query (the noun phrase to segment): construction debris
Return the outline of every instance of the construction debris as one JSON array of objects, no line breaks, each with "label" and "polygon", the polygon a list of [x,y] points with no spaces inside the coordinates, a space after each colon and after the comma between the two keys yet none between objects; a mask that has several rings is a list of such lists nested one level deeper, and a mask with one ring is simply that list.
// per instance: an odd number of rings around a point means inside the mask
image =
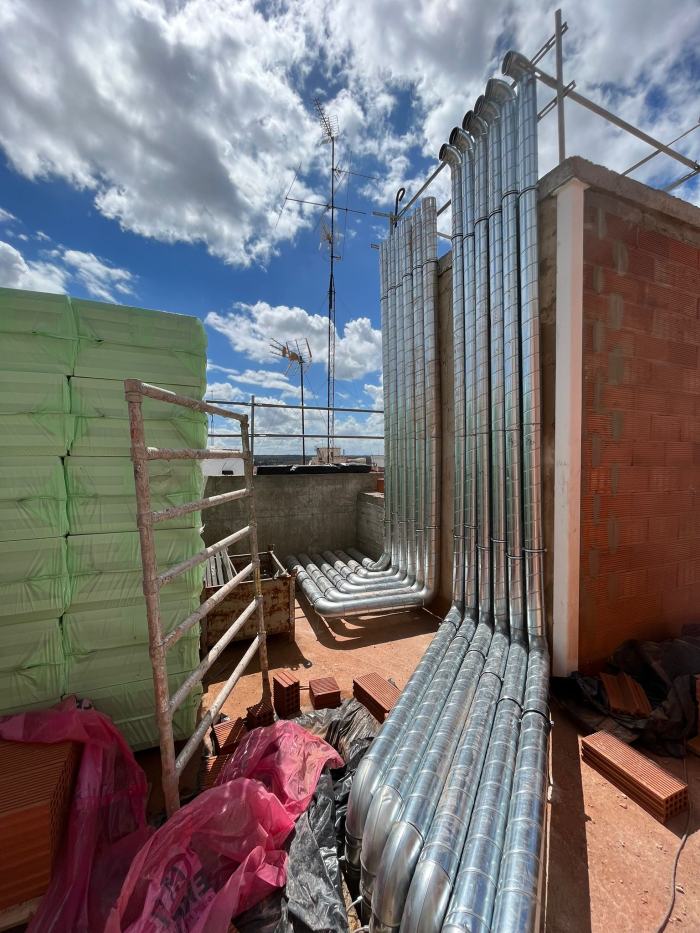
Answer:
[{"label": "construction debris", "polygon": [[399,697],[401,692],[399,688],[377,673],[372,672],[353,679],[353,696],[364,705],[380,723],[383,723]]},{"label": "construction debris", "polygon": [[688,786],[645,756],[606,732],[598,732],[582,739],[582,760],[590,765],[645,809],[662,822],[687,809],[689,804]]}]

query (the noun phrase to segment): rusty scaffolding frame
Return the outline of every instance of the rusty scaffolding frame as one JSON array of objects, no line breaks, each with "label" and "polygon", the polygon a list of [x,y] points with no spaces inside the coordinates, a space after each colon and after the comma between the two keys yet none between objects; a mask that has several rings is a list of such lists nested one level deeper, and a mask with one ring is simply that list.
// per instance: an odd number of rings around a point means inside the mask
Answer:
[{"label": "rusty scaffolding frame", "polygon": [[[145,598],[155,698],[155,708],[161,752],[162,780],[167,815],[171,816],[180,806],[179,779],[185,766],[215,720],[228,696],[258,652],[262,679],[263,700],[269,700],[270,693],[265,626],[253,486],[253,463],[251,454],[248,417],[204,402],[197,401],[133,379],[124,382],[130,422],[131,452],[134,472],[143,575],[143,590]],[[152,512],[148,463],[154,460],[197,460],[238,458],[244,461],[245,488]],[[233,420],[240,426],[241,450],[164,449],[146,446],[142,404],[144,397]],[[186,560],[158,573],[154,526],[165,520],[215,506],[231,500],[247,498],[249,506],[249,524]],[[197,609],[167,634],[163,632],[160,613],[160,590],[181,574],[201,564],[245,537],[249,537],[251,560],[246,566]],[[168,649],[199,622],[239,584],[253,576],[255,597],[171,696],[169,690],[166,658]],[[176,758],[173,731],[174,713],[247,621],[257,611],[258,633]]]}]

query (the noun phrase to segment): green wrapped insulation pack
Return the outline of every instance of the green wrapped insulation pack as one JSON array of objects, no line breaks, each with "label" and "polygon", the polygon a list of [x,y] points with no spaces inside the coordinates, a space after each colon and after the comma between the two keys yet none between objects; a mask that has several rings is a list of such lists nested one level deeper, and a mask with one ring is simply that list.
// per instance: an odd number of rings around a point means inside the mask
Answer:
[{"label": "green wrapped insulation pack", "polygon": [[[111,717],[124,736],[127,742],[136,750],[153,747],[158,744],[158,732],[154,711],[153,681],[151,676],[146,680],[125,684],[119,683],[92,689],[89,698],[97,709]],[[173,732],[176,740],[189,738],[195,728],[197,712],[202,695],[201,685],[197,685],[183,702],[182,706],[175,712],[173,719]],[[169,690],[172,695],[184,680],[186,675],[182,674],[168,676]]]},{"label": "green wrapped insulation pack", "polygon": [[0,716],[31,708],[50,705],[58,702],[63,692],[65,669],[65,659],[59,618],[4,624],[0,630]]},{"label": "green wrapped insulation pack", "polygon": [[[107,650],[125,647],[137,647],[147,651],[148,633],[145,605],[142,598],[139,605],[111,605],[106,608],[93,608],[75,611],[71,609],[63,616],[62,625],[65,648],[68,654],[76,656],[102,649]],[[164,634],[168,633],[198,608],[200,604],[199,596],[175,591],[171,593],[168,586],[162,592],[160,603],[161,626]],[[199,626],[195,626],[192,631],[199,637]]]},{"label": "green wrapped insulation pack", "polygon": [[[149,348],[166,352],[186,352],[194,355],[205,362],[207,345],[206,334],[200,320],[192,316],[79,299],[71,299],[76,318],[78,335],[81,340],[91,340],[96,343],[117,344]],[[169,380],[177,385],[179,380]]]},{"label": "green wrapped insulation pack", "polygon": [[0,288],[0,372],[29,372],[73,375],[78,343],[76,322],[70,300],[67,296]]},{"label": "green wrapped insulation pack", "polygon": [[[136,508],[128,413],[123,380],[133,378],[200,400],[206,388],[206,335],[201,322],[193,317],[17,290],[0,289],[0,512],[0,714],[51,705],[67,693],[75,692],[109,715],[136,749],[158,743]],[[148,446],[206,448],[208,419],[201,413],[145,398],[142,405]],[[199,462],[150,462],[151,510],[162,510],[202,498],[205,480]],[[199,511],[160,524],[155,532],[159,571],[181,562],[202,550]],[[161,589],[161,625],[166,633],[199,608],[204,567],[199,564]],[[199,625],[195,625],[168,653],[169,680],[172,692],[199,663]],[[202,690],[198,687],[173,718],[176,738],[188,737],[194,727]]]},{"label": "green wrapped insulation pack", "polygon": [[5,624],[58,618],[66,610],[69,599],[69,584],[66,560],[66,539],[61,537],[0,542],[0,653],[4,642],[2,631]]},{"label": "green wrapped insulation pack", "polygon": [[68,533],[68,523],[66,503],[67,495],[63,465],[60,457],[24,458],[0,459],[0,541],[62,536]]},{"label": "green wrapped insulation pack", "polygon": [[[68,496],[68,521],[71,534],[83,534],[125,531],[137,531],[133,465],[129,458],[71,457],[65,459],[65,477]],[[204,478],[199,461],[152,461],[149,465],[152,510],[160,510],[184,504],[202,498],[204,489]],[[193,512],[161,523],[158,529],[199,528],[201,520],[201,512]]]},{"label": "green wrapped insulation pack", "polygon": [[[64,456],[72,443],[74,431],[74,420],[70,413],[70,400],[67,376],[56,373],[45,373],[0,371],[0,435],[2,439],[2,457],[31,457]],[[0,331],[0,344],[5,337]]]},{"label": "green wrapped insulation pack", "polygon": [[[123,380],[98,379],[75,376],[70,381],[70,404],[67,410],[78,417],[120,419],[128,423],[129,416]],[[159,420],[193,421],[197,423],[206,422],[206,415],[195,411],[158,400],[143,397],[142,404],[143,417],[147,422]],[[165,385],[158,383],[159,387],[183,396],[199,400],[201,396],[193,386],[169,384]]]},{"label": "green wrapped insulation pack", "polygon": [[67,413],[71,412],[69,381],[67,376],[55,373],[6,371],[0,371],[0,414],[53,413]]}]

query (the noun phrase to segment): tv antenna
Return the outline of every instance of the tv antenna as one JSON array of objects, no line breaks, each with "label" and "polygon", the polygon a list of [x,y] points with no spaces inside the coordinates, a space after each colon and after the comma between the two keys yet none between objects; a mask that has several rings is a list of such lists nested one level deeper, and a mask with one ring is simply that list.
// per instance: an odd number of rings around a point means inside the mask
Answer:
[{"label": "tv antenna", "polygon": [[277,223],[287,202],[321,208],[330,213],[330,220],[321,220],[320,231],[321,244],[328,247],[329,259],[329,274],[327,294],[328,322],[327,435],[327,446],[329,461],[331,456],[330,451],[334,444],[335,422],[334,411],[335,397],[336,303],[334,269],[335,263],[342,258],[337,252],[336,211],[344,214],[346,223],[349,214],[367,215],[367,211],[336,204],[337,187],[343,178],[348,179],[352,176],[378,182],[378,177],[336,165],[336,141],[339,135],[339,130],[337,117],[328,113],[324,108],[319,98],[314,98],[314,104],[322,135],[321,143],[330,145],[330,197],[328,201],[303,199],[292,197],[291,190],[301,170],[301,164],[297,167],[290,185],[286,193],[277,218]]},{"label": "tv antenna", "polygon": [[306,464],[305,441],[305,418],[304,395],[304,375],[312,363],[312,352],[307,338],[291,340],[283,343],[273,338],[270,345],[270,350],[273,356],[289,361],[285,375],[289,375],[290,371],[298,367],[300,378],[301,406],[302,450],[302,463]]}]

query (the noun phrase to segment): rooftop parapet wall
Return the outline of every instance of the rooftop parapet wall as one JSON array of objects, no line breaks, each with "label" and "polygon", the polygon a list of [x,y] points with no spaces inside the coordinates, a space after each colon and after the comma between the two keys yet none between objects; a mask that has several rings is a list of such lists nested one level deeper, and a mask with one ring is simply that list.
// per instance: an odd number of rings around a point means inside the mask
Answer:
[{"label": "rooftop parapet wall", "polygon": [[[254,479],[259,544],[262,549],[272,545],[281,558],[300,551],[307,553],[329,548],[357,547],[357,511],[359,494],[376,490],[377,474],[348,474],[298,475],[256,475]],[[234,500],[204,513],[205,526],[203,536],[206,544],[214,543],[247,522],[246,501]],[[205,495],[210,496],[241,488],[244,484],[242,476],[208,477]]]}]

